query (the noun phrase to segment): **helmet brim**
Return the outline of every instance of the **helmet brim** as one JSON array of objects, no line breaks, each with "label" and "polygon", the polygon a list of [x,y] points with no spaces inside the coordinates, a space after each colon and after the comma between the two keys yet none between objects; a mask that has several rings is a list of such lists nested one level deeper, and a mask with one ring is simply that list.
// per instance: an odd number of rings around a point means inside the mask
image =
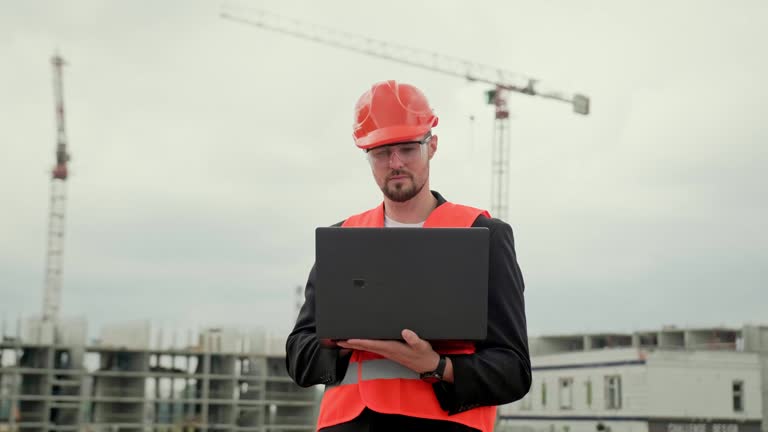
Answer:
[{"label": "helmet brim", "polygon": [[361,149],[366,150],[386,145],[402,142],[418,141],[422,139],[426,133],[431,130],[431,125],[423,125],[419,126],[394,126],[375,130],[364,137],[358,138],[355,142],[356,146]]}]

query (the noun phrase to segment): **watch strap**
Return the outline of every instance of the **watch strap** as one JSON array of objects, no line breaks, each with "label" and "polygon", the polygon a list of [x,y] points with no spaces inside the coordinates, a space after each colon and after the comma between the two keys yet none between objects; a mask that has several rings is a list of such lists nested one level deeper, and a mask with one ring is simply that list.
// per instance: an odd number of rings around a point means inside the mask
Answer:
[{"label": "watch strap", "polygon": [[446,356],[440,355],[439,361],[437,366],[435,370],[421,373],[420,376],[421,379],[432,381],[438,381],[442,380],[445,370],[447,362]]}]

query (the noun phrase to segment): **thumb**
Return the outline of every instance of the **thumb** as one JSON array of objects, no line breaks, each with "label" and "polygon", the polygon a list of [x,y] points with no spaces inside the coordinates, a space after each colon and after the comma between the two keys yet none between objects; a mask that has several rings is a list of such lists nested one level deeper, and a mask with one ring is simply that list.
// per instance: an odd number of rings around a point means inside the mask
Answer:
[{"label": "thumb", "polygon": [[421,340],[416,333],[408,329],[406,329],[401,332],[403,338],[410,347],[416,348],[418,347]]}]

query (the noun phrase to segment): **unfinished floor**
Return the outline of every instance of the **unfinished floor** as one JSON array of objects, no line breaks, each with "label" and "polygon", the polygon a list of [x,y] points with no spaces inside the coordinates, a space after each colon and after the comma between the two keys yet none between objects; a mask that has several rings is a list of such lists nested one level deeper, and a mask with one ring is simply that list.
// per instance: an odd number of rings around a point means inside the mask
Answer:
[{"label": "unfinished floor", "polygon": [[290,431],[313,430],[320,396],[317,389],[297,387],[287,375],[279,341],[219,330],[207,330],[200,334],[195,345],[153,349],[148,346],[148,326],[134,326],[106,332],[107,337],[90,344],[78,343],[66,329],[53,329],[47,338],[45,330],[30,337],[5,335],[0,343],[0,430],[32,432],[53,431],[162,431],[179,430],[202,431]]}]

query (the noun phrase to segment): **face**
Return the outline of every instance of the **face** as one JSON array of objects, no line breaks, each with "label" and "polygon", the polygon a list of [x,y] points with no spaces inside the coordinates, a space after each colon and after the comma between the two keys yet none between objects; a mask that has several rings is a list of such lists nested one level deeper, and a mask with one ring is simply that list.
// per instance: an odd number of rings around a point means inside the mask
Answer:
[{"label": "face", "polygon": [[428,182],[429,174],[429,163],[436,150],[437,144],[437,137],[428,134],[421,142],[414,142],[402,143],[379,147],[370,150],[367,154],[375,180],[386,197],[394,202],[405,202],[416,196]]}]

